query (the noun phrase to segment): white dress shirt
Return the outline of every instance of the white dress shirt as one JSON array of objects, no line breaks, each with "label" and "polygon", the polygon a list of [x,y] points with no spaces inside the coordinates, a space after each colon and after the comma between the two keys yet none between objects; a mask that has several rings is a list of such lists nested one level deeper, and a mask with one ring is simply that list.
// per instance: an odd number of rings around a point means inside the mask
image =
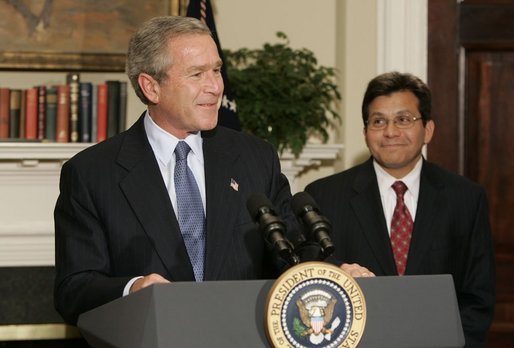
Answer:
[{"label": "white dress shirt", "polygon": [[396,178],[387,173],[376,161],[373,161],[374,168],[376,173],[382,204],[389,234],[390,234],[390,227],[392,218],[396,204],[396,194],[391,185],[396,181],[403,181],[408,189],[404,195],[404,201],[414,222],[415,218],[420,185],[420,176],[423,159],[421,157],[411,172],[402,178]]},{"label": "white dress shirt", "polygon": [[[174,181],[175,157],[174,151],[176,146],[180,140],[174,136],[160,128],[152,119],[147,110],[144,120],[144,125],[147,136],[157,161],[172,204],[175,212],[177,212],[177,202]],[[183,140],[188,144],[191,149],[187,157],[188,165],[194,176],[199,189],[205,213],[206,209],[205,176],[204,172],[203,141],[200,132],[196,134],[191,134]],[[123,296],[128,295],[131,287],[136,280],[143,278],[140,276],[131,279],[124,288]]]}]

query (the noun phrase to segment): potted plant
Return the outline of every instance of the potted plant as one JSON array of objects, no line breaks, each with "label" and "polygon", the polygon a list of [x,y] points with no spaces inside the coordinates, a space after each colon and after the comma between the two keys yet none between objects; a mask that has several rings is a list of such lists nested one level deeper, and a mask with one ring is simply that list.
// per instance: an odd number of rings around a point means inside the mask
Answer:
[{"label": "potted plant", "polygon": [[335,69],[318,65],[313,52],[307,49],[291,49],[287,35],[277,31],[276,36],[283,42],[275,44],[266,43],[259,49],[242,48],[234,51],[224,50],[226,68],[237,105],[238,114],[243,129],[275,145],[279,153],[288,148],[295,155],[299,154],[311,136],[318,137],[325,143],[328,139],[327,128],[340,117],[336,110],[338,102],[341,98],[335,82]]}]

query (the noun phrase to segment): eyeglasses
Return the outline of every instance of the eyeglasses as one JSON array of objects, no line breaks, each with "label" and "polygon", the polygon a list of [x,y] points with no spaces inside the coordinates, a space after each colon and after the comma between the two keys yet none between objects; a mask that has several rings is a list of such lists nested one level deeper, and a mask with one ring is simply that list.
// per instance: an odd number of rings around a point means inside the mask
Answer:
[{"label": "eyeglasses", "polygon": [[[407,129],[412,127],[416,121],[421,120],[422,117],[407,115],[398,115],[391,119],[396,128],[401,129]],[[374,116],[367,120],[366,122],[367,127],[372,130],[381,130],[385,129],[391,120],[381,116]]]}]

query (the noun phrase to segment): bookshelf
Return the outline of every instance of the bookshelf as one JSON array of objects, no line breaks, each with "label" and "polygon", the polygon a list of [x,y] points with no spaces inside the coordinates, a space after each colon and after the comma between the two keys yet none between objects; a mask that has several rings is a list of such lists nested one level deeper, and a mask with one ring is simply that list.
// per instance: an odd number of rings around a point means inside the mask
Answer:
[{"label": "bookshelf", "polygon": [[[21,89],[27,89],[36,86],[50,86],[66,84],[66,76],[69,71],[49,71],[45,72],[35,71],[0,71],[0,88]],[[95,85],[97,85],[109,80],[118,81],[122,81],[127,83],[127,111],[126,124],[128,128],[140,115],[146,108],[140,101],[131,87],[128,78],[125,73],[109,72],[79,72],[81,82],[90,82]]]}]

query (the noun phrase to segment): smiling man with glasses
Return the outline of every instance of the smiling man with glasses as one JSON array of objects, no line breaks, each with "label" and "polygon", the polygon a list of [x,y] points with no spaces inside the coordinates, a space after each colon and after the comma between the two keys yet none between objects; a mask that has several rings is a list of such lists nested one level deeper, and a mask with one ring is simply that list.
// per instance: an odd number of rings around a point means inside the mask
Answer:
[{"label": "smiling man with glasses", "polygon": [[454,280],[467,347],[484,347],[493,315],[495,299],[495,269],[487,198],[484,190],[480,185],[425,160],[422,154],[423,147],[431,141],[435,128],[431,115],[431,93],[426,84],[414,75],[390,72],[378,76],[369,82],[362,104],[363,135],[371,156],[366,162],[342,172],[316,181],[306,187],[333,226],[332,240],[336,246],[332,261],[354,276],[451,274]]}]

